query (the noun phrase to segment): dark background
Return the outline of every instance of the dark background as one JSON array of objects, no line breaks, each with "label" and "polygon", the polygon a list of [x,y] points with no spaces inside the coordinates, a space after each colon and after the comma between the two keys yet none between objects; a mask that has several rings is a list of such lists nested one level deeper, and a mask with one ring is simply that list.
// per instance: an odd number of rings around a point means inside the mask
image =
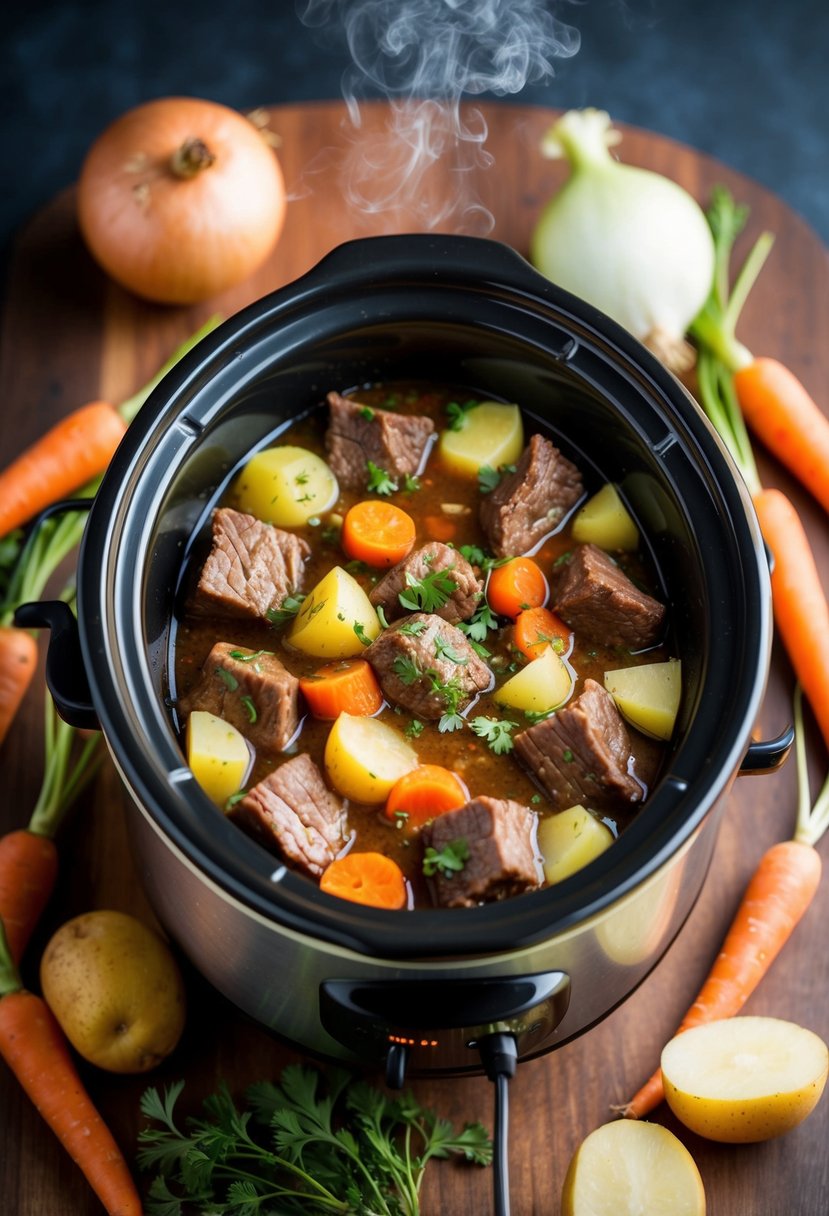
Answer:
[{"label": "dark background", "polygon": [[[88,0],[84,2],[25,0],[6,10],[0,57],[0,99],[3,115],[4,188],[0,192],[0,241],[6,254],[10,238],[30,213],[75,180],[86,148],[109,121],[140,101],[173,93],[208,97],[246,111],[262,104],[341,97],[341,79],[351,62],[333,2],[328,5],[330,20],[315,30],[302,23],[294,0],[235,0],[217,7],[205,0]],[[777,192],[829,243],[829,84],[829,4],[822,0],[550,0],[555,14],[579,31],[581,44],[574,57],[558,59],[552,79],[528,86],[509,100],[558,108],[592,105],[609,110],[612,118],[663,133],[713,155]],[[408,0],[387,0],[395,8]],[[359,0],[343,0],[346,10]]]}]

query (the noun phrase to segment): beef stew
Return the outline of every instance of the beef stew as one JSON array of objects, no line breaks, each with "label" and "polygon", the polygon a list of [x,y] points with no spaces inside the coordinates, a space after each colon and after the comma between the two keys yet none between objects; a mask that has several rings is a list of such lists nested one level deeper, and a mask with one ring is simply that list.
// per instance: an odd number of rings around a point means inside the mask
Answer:
[{"label": "beef stew", "polygon": [[[383,384],[328,396],[322,408],[291,424],[275,441],[292,452],[292,483],[270,496],[257,485],[257,515],[250,512],[248,463],[213,511],[201,551],[195,546],[175,637],[174,700],[183,732],[189,712],[205,710],[230,723],[249,741],[250,765],[242,786],[221,808],[285,863],[315,880],[342,855],[380,854],[396,863],[405,879],[408,906],[462,907],[532,891],[547,881],[536,831],[539,820],[580,804],[608,829],[608,842],[625,829],[657,779],[665,743],[636,726],[652,719],[627,696],[623,716],[606,687],[605,673],[647,665],[679,665],[667,644],[669,623],[645,546],[603,549],[595,510],[581,511],[601,493],[546,433],[524,434],[524,419],[515,405],[489,402],[451,386]],[[345,523],[350,511],[366,500],[403,513],[414,523],[410,552],[390,566],[376,557],[383,527],[374,524],[373,545],[362,550]],[[422,767],[446,770],[469,796],[430,817],[401,809],[391,793],[398,781]],[[514,608],[495,612],[487,598],[488,579],[521,555],[535,570],[534,588],[515,578]],[[350,885],[348,898],[375,903],[369,879]],[[625,513],[626,537],[639,532],[616,495],[613,510]],[[328,505],[295,524],[304,502]],[[676,715],[679,686],[673,682],[667,720]],[[338,484],[335,496],[320,481],[319,467]],[[226,582],[233,594],[204,594]]]}]

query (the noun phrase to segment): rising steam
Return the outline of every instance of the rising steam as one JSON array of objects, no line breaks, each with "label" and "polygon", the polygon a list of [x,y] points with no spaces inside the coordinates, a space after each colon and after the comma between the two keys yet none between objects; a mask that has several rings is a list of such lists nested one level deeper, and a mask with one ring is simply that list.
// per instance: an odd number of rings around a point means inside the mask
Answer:
[{"label": "rising steam", "polygon": [[[529,83],[543,82],[554,74],[554,60],[573,56],[579,49],[579,32],[556,18],[547,0],[299,0],[300,17],[306,25],[343,34],[352,60],[341,81],[352,129],[342,164],[340,188],[351,207],[374,218],[385,216],[387,229],[403,226],[427,231],[448,225],[482,235],[492,228],[492,217],[476,198],[475,172],[490,166],[492,158],[484,148],[488,130],[481,111],[461,105],[464,96],[517,94]],[[365,122],[360,102],[377,95],[389,101],[387,121],[380,130]],[[432,170],[437,163],[449,168],[454,189],[439,188]]]}]

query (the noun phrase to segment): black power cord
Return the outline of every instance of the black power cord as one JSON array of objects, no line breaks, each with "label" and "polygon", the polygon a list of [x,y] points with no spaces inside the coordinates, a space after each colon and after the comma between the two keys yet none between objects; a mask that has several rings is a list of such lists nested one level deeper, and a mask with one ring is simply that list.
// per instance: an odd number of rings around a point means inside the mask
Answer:
[{"label": "black power cord", "polygon": [[508,1083],[515,1072],[517,1060],[517,1047],[514,1035],[500,1032],[491,1034],[479,1040],[477,1046],[487,1077],[495,1084],[495,1112],[493,1141],[494,1147],[493,1167],[494,1211],[495,1216],[509,1216],[510,1210],[508,1153]]}]

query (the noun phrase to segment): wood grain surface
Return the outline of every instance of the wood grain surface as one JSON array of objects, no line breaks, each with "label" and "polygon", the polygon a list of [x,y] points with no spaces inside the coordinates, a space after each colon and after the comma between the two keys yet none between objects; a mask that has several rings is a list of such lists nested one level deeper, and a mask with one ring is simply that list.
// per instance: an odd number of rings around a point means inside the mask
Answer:
[{"label": "wood grain surface", "polygon": [[[86,254],[77,231],[71,188],[38,214],[18,235],[4,290],[0,376],[0,458],[3,463],[73,406],[100,395],[118,403],[145,381],[176,346],[216,309],[226,315],[297,276],[343,239],[380,232],[423,230],[442,204],[448,207],[439,229],[491,234],[526,254],[531,224],[566,170],[538,156],[539,139],[554,116],[549,110],[489,104],[465,116],[479,144],[452,148],[387,211],[368,213],[353,206],[348,189],[360,184],[359,155],[384,151],[388,110],[379,104],[364,108],[361,132],[353,130],[340,103],[273,108],[270,116],[291,197],[284,235],[267,265],[243,286],[199,307],[167,309],[142,303],[105,280]],[[511,1086],[510,1154],[513,1216],[558,1213],[563,1176],[574,1149],[646,1078],[706,972],[747,880],[763,851],[794,828],[795,772],[791,762],[776,774],[736,781],[704,891],[677,942],[643,985],[598,1026],[546,1057],[522,1066]],[[829,258],[815,235],[773,195],[693,150],[640,130],[625,129],[620,158],[671,175],[703,202],[719,181],[752,207],[739,255],[764,227],[776,233],[774,250],[745,310],[739,333],[751,350],[779,357],[795,371],[825,409],[829,400]],[[190,1003],[188,1030],[173,1057],[150,1078],[113,1076],[82,1066],[82,1075],[128,1157],[133,1155],[139,1122],[138,1099],[146,1084],[186,1079],[185,1106],[189,1111],[224,1078],[235,1092],[300,1057],[223,1001],[185,965]],[[652,1117],[679,1133],[700,1166],[711,1212],[719,1216],[824,1216],[829,1209],[829,1100],[825,1097],[810,1119],[786,1137],[756,1146],[722,1147],[684,1132],[663,1105]],[[70,915],[93,908],[117,908],[152,918],[128,857],[124,824],[125,796],[109,761],[62,831],[60,886],[25,960],[24,979],[37,988],[37,957],[52,930]],[[101,1210],[88,1186],[3,1067],[0,1071],[0,1210],[6,1216],[92,1216]],[[825,945],[829,886],[825,883],[809,912],[745,1010],[792,1020],[829,1039],[829,954]],[[42,681],[32,691],[1,753],[0,830],[24,825],[39,787],[42,750]],[[423,1212],[450,1216],[491,1211],[490,1171],[439,1163],[426,1179]],[[492,1094],[486,1079],[414,1081],[416,1096],[453,1120],[492,1119]],[[758,452],[764,482],[784,488],[798,505],[829,588],[829,525],[823,512],[766,453]],[[793,674],[776,646],[759,731],[774,735],[789,721]],[[814,789],[825,773],[826,752],[809,720],[809,764]]]}]

